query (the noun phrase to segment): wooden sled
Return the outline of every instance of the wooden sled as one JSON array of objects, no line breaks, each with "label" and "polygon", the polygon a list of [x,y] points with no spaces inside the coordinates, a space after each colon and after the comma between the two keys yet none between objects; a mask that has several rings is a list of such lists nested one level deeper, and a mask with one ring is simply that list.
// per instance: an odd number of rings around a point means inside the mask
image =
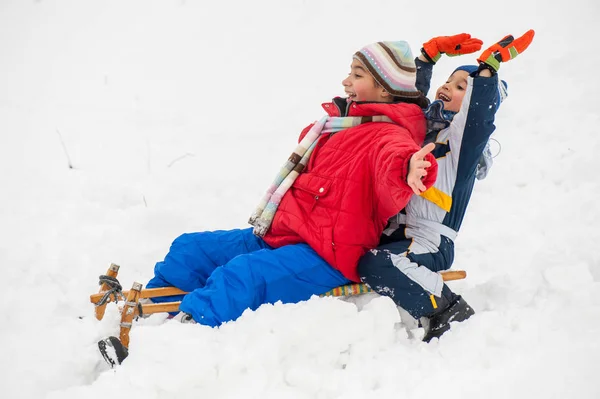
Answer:
[{"label": "wooden sled", "polygon": [[[180,301],[157,303],[140,303],[140,299],[161,297],[187,294],[188,293],[173,287],[142,289],[142,283],[134,282],[130,291],[122,291],[120,284],[116,278],[120,267],[115,264],[110,264],[106,275],[100,277],[101,285],[99,292],[90,296],[90,300],[95,306],[95,315],[98,320],[102,320],[108,303],[123,300],[124,304],[121,310],[120,334],[119,339],[126,349],[129,345],[129,335],[133,321],[137,317],[156,313],[173,312],[179,312]],[[354,283],[335,288],[319,296],[331,296],[337,297],[357,295],[374,291],[364,283]],[[461,270],[449,270],[440,272],[445,282],[466,278],[466,272]]]}]

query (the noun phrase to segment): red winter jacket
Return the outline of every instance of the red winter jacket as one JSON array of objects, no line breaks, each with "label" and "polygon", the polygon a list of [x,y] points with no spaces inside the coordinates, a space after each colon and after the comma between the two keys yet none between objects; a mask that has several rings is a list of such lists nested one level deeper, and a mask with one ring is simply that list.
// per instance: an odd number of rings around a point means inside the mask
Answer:
[{"label": "red winter jacket", "polygon": [[[308,244],[333,267],[350,280],[358,282],[357,263],[366,251],[376,247],[388,219],[406,206],[412,194],[412,190],[406,182],[410,157],[420,149],[426,132],[426,121],[420,108],[416,105],[404,103],[351,103],[347,116],[363,116],[386,115],[396,123],[374,122],[364,124],[320,137],[306,168],[297,178],[280,203],[270,229],[264,237],[265,242],[273,247],[303,242]],[[437,175],[437,162],[429,153],[426,159],[432,164],[423,182],[427,188],[434,183]],[[330,116],[339,116],[340,112],[334,103],[327,103],[322,105]],[[301,137],[308,131],[309,127],[302,132]]]}]

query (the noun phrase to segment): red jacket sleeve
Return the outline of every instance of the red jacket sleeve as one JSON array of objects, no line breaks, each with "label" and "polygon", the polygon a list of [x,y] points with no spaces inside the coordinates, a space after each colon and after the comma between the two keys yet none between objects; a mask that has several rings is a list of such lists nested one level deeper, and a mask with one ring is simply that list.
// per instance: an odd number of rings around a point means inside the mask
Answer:
[{"label": "red jacket sleeve", "polygon": [[[374,155],[373,171],[375,178],[375,188],[378,206],[377,212],[382,216],[391,217],[406,206],[413,192],[407,182],[410,158],[416,152],[422,148],[414,142],[407,129],[395,126],[385,128],[395,131],[382,134]],[[428,174],[423,180],[423,184],[428,188],[432,186],[436,180],[438,167],[437,162],[432,154],[427,154],[425,159],[432,164],[427,170]]]}]

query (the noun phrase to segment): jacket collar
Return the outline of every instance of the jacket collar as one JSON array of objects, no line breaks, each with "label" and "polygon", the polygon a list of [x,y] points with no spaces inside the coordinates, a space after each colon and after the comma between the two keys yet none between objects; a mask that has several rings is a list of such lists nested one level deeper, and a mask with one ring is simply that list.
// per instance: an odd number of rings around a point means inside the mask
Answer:
[{"label": "jacket collar", "polygon": [[337,97],[330,102],[322,104],[322,106],[329,116],[337,117],[340,116],[367,116],[384,115],[390,118],[396,124],[409,130],[415,141],[420,145],[423,141],[425,136],[426,126],[426,122],[423,112],[419,106],[414,104],[400,102],[396,103],[364,102],[347,102],[346,98]]}]

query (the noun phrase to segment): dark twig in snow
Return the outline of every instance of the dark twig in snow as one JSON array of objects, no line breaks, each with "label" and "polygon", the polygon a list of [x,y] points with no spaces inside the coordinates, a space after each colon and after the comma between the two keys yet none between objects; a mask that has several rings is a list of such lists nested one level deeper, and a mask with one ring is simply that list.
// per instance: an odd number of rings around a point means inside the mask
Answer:
[{"label": "dark twig in snow", "polygon": [[169,169],[173,164],[174,164],[179,161],[189,156],[194,157],[194,154],[190,153],[187,153],[175,159],[168,164]]},{"label": "dark twig in snow", "polygon": [[56,131],[58,135],[62,146],[68,161],[68,167],[73,170],[73,166],[69,155],[65,144],[63,139],[61,133],[57,127]]}]

